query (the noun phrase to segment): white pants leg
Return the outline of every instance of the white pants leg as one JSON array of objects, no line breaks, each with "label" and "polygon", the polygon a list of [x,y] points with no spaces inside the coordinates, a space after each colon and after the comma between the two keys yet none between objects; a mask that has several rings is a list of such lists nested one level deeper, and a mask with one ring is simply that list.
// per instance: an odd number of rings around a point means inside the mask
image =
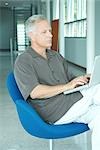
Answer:
[{"label": "white pants leg", "polygon": [[92,132],[92,139],[91,137],[92,145],[92,150],[100,150],[100,105],[98,105],[94,104],[90,106],[88,110],[88,112],[81,116],[76,120],[76,122],[87,123],[89,127]]},{"label": "white pants leg", "polygon": [[91,138],[92,142],[92,150],[100,150],[100,113],[99,116],[95,117],[93,121],[92,119],[92,121],[89,125],[92,131],[92,140]]},{"label": "white pants leg", "polygon": [[81,116],[87,113],[90,106],[96,104],[96,105],[100,105],[100,84],[97,85],[87,89],[82,90],[81,93],[83,94],[83,98],[76,103],[70,108],[68,112],[65,112],[67,113],[54,124],[61,124],[68,123],[72,122],[76,120]]},{"label": "white pants leg", "polygon": [[[97,90],[97,86],[92,87],[87,89],[82,90],[81,93],[83,94],[83,98],[76,103],[70,108],[68,112],[65,112],[67,113],[54,124],[60,124],[69,123],[74,121],[80,116],[84,114],[88,111],[88,107],[92,105],[94,102],[94,100],[95,102],[94,97],[97,95],[95,94]],[[98,85],[98,89],[100,89],[100,85]],[[98,100],[98,98],[100,94],[98,94],[97,98]],[[98,103],[100,102],[98,101],[97,101]],[[100,98],[99,99],[100,101]]]},{"label": "white pants leg", "polygon": [[95,86],[86,90],[83,90],[82,93],[84,97],[70,108],[70,109],[62,118],[58,120],[55,124],[61,124],[68,123],[73,122],[71,121],[78,122],[87,123],[89,126],[92,132],[92,150],[100,150],[100,85],[96,85],[98,86]]},{"label": "white pants leg", "polygon": [[93,104],[100,105],[100,84],[96,85],[94,88],[93,86],[94,90],[93,99]]}]

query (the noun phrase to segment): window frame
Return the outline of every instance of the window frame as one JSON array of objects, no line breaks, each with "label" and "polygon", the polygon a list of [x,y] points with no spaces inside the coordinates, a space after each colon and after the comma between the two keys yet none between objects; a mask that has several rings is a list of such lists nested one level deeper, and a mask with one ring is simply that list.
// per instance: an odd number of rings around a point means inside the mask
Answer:
[{"label": "window frame", "polygon": [[[87,20],[86,16],[87,12],[86,9],[87,1],[85,0],[65,0],[65,8],[64,12],[65,16],[64,27],[64,37],[77,38],[86,38],[87,34]],[[82,7],[83,9],[80,8]],[[83,10],[84,8],[84,12]],[[72,11],[73,10],[75,11]]]}]

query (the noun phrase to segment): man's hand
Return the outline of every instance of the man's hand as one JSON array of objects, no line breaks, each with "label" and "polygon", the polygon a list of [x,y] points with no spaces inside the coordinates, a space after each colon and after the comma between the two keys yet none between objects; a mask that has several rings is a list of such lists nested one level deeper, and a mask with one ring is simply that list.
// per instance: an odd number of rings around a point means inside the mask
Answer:
[{"label": "man's hand", "polygon": [[80,86],[88,83],[90,78],[90,74],[88,74],[86,75],[77,77],[69,82],[68,85],[69,85],[69,89],[72,89],[78,86]]},{"label": "man's hand", "polygon": [[88,80],[89,82],[91,74],[87,74],[85,75],[84,75]]}]

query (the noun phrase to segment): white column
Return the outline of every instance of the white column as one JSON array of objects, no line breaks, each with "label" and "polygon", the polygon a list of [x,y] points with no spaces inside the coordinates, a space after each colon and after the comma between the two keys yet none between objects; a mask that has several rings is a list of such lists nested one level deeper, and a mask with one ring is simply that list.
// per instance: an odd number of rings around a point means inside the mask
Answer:
[{"label": "white column", "polygon": [[64,43],[64,0],[59,0],[59,51],[62,56],[65,57],[65,49],[64,46],[65,48]]},{"label": "white column", "polygon": [[95,53],[95,0],[87,0],[87,73],[91,73],[91,72],[93,65]]},{"label": "white column", "polygon": [[10,38],[10,54],[12,57],[13,53],[13,40],[14,39]]},{"label": "white column", "polygon": [[56,8],[57,0],[53,0],[53,20],[56,19]]},{"label": "white column", "polygon": [[47,13],[47,18],[50,23],[50,0],[46,0],[46,13],[47,11],[46,15]]},{"label": "white column", "polygon": [[55,19],[59,19],[59,0],[53,0],[53,21]]},{"label": "white column", "polygon": [[[37,7],[37,13],[40,14],[41,14],[41,1],[36,1],[37,5],[36,3]],[[34,2],[33,0],[33,4],[34,6]]]},{"label": "white column", "polygon": [[13,69],[14,62],[13,57],[13,40],[14,39],[10,38],[10,57],[12,69]]}]

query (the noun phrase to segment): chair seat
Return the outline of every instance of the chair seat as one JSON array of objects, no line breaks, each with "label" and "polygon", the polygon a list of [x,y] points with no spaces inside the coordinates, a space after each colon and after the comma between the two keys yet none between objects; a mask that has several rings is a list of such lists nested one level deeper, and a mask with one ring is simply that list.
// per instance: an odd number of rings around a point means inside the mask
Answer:
[{"label": "chair seat", "polygon": [[87,124],[79,123],[72,123],[60,125],[49,124],[43,121],[42,119],[32,107],[26,102],[22,100],[17,100],[19,101],[16,101],[17,110],[19,115],[19,118],[22,124],[22,125],[27,132],[34,136],[42,138],[51,139],[63,138],[73,136],[84,132],[90,129],[88,128]]}]

